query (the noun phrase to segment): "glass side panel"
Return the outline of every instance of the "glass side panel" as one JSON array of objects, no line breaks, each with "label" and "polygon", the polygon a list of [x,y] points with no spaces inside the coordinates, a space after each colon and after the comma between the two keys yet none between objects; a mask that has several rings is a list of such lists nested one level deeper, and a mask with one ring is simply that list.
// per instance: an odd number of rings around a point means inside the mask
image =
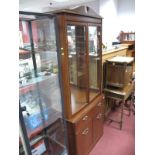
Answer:
[{"label": "glass side panel", "polygon": [[23,143],[20,136],[19,137],[19,155],[26,155],[26,153],[24,152],[26,152],[24,147],[23,144]]},{"label": "glass side panel", "polygon": [[31,50],[30,40],[29,31],[28,32],[29,27],[29,23],[25,21],[20,21],[19,24],[19,47],[23,49]]},{"label": "glass side panel", "polygon": [[70,85],[71,94],[71,98],[72,114],[73,114],[79,110],[84,106],[87,104],[87,82],[88,82],[87,78],[87,74],[86,69],[87,71],[86,58],[86,34],[86,30],[85,26],[81,25],[67,25],[67,31],[68,47],[68,51],[69,67]]},{"label": "glass side panel", "polygon": [[[20,104],[22,108],[22,112],[27,132],[28,137],[30,141],[32,155],[44,155],[48,154],[57,155],[63,154],[66,150],[65,135],[65,126],[62,115],[62,107],[59,80],[58,71],[59,73],[58,64],[58,60],[56,48],[56,37],[54,26],[54,20],[47,18],[43,18],[27,22],[28,26],[26,32],[27,32],[26,36],[30,38],[28,43],[31,47],[27,52],[27,49],[20,49],[19,58],[19,92]],[[23,26],[20,30],[21,30],[21,38],[24,38]]]},{"label": "glass side panel", "polygon": [[100,43],[101,31],[99,27],[95,26],[90,26],[88,27],[89,43],[88,41],[89,45],[89,101],[91,101],[94,97],[100,93],[100,77],[101,75],[99,74],[101,71],[99,67],[100,67]]}]

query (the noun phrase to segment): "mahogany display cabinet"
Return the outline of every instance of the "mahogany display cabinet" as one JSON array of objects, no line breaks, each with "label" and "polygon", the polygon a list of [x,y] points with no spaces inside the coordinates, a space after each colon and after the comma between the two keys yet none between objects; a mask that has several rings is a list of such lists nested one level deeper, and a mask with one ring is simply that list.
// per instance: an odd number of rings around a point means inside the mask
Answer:
[{"label": "mahogany display cabinet", "polygon": [[90,8],[85,6],[83,6],[70,10],[63,10],[52,12],[56,17],[58,26],[59,46],[61,54],[60,58],[61,68],[62,86],[64,103],[64,107],[65,117],[67,124],[68,145],[69,155],[87,155],[103,134],[103,120],[104,98],[101,87],[102,85],[102,18],[98,15]]}]

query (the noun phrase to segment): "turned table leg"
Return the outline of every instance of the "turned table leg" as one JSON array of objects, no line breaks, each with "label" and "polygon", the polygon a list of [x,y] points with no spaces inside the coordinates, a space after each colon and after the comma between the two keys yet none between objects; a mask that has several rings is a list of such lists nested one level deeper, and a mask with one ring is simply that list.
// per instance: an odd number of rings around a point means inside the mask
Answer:
[{"label": "turned table leg", "polygon": [[122,129],[123,117],[123,110],[125,102],[124,99],[121,104],[121,116],[120,120],[121,118],[120,123],[120,131]]}]

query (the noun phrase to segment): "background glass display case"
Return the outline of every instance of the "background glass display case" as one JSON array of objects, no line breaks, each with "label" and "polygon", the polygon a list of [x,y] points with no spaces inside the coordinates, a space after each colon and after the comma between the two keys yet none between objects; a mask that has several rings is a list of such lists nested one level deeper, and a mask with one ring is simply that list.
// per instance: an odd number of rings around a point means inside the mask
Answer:
[{"label": "background glass display case", "polygon": [[[19,27],[19,37],[20,41],[19,48],[19,80],[20,118],[21,129],[24,130],[25,129],[24,135],[25,139],[23,140],[27,141],[27,148],[29,152],[33,155],[67,155],[66,140],[66,127],[64,119],[61,89],[60,88],[60,84],[59,55],[57,47],[57,42],[55,24],[55,20],[54,16],[50,15],[33,13],[28,13],[20,12]],[[20,151],[20,154],[23,155],[24,152]],[[19,141],[21,145],[21,137]]]}]

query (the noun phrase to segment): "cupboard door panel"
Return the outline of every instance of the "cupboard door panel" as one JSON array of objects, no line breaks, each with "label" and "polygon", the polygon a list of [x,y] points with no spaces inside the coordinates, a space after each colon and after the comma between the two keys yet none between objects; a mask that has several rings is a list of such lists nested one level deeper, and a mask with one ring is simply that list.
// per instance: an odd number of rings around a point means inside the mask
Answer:
[{"label": "cupboard door panel", "polygon": [[76,135],[76,143],[77,151],[77,155],[86,155],[88,151],[89,151],[91,146],[92,146],[92,139],[93,141],[92,136],[92,121],[88,121],[90,122],[84,127],[80,133]]},{"label": "cupboard door panel", "polygon": [[92,120],[93,120],[93,144],[95,144],[102,135],[103,133],[103,108],[104,110],[103,102],[98,102],[100,103],[97,103],[94,109],[94,112]]},{"label": "cupboard door panel", "polygon": [[79,133],[88,123],[88,122],[92,121],[92,111],[91,111],[87,113],[76,123],[76,133]]},{"label": "cupboard door panel", "polygon": [[93,143],[95,144],[98,139],[102,136],[103,132],[103,114],[101,109],[94,117],[93,120]]}]

